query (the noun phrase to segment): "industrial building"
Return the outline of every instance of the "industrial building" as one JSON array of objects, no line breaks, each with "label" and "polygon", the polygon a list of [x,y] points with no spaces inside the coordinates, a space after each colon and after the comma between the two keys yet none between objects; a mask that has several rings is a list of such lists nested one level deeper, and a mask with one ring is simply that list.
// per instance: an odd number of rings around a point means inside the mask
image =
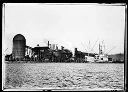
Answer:
[{"label": "industrial building", "polygon": [[48,40],[48,42],[47,46],[39,46],[39,44],[35,47],[32,48],[32,47],[26,45],[26,41],[25,37],[21,34],[18,34],[14,36],[13,41],[13,45],[12,54],[8,55],[5,56],[5,60],[8,61],[30,61],[39,62],[43,62],[47,60],[51,62],[58,61],[63,61],[67,60],[72,57],[72,52],[66,49],[65,50],[63,46],[61,46],[61,50],[59,50],[57,45],[55,44],[50,44]]},{"label": "industrial building", "polygon": [[47,55],[49,52],[49,47],[45,46],[47,47],[41,47],[37,46],[37,47],[32,48],[32,50],[34,53],[33,54],[33,58],[36,60],[42,60],[47,57]]},{"label": "industrial building", "polygon": [[18,59],[16,60],[21,60],[25,58],[25,50],[26,44],[26,40],[24,36],[20,34],[16,34],[18,35],[14,36],[13,41],[13,49],[12,54],[13,58]]},{"label": "industrial building", "polygon": [[[27,61],[38,62],[103,62],[114,61],[109,55],[109,57],[104,54],[102,49],[100,44],[99,47],[99,54],[93,53],[82,52],[77,50],[77,48],[75,48],[75,51],[74,58],[72,52],[70,50],[66,49],[62,46],[61,45],[61,49],[58,49],[58,48],[57,44],[50,44],[48,40],[47,46],[39,46],[39,44],[35,47],[32,48],[32,47],[26,45],[26,41],[25,37],[21,34],[18,34],[14,36],[13,41],[13,46],[12,53],[10,55],[6,55],[5,58],[6,61],[19,61],[23,62],[24,61],[29,62]],[[119,54],[118,56],[119,58],[118,61],[123,61],[123,59],[119,57]]]},{"label": "industrial building", "polygon": [[32,47],[28,46],[26,46],[25,49],[26,50],[25,53],[25,57],[30,57],[31,58],[33,54],[33,52]]}]

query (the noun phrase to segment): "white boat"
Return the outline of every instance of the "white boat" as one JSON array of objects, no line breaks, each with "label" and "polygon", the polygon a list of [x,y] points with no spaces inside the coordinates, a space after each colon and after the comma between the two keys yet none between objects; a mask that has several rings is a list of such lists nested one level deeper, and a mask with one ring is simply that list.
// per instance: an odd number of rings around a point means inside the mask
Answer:
[{"label": "white boat", "polygon": [[108,62],[108,56],[104,54],[100,55],[96,55],[95,60],[95,62],[104,62],[102,63],[107,62]]},{"label": "white boat", "polygon": [[85,61],[90,62],[90,63],[95,62],[95,58],[90,56],[85,56]]}]

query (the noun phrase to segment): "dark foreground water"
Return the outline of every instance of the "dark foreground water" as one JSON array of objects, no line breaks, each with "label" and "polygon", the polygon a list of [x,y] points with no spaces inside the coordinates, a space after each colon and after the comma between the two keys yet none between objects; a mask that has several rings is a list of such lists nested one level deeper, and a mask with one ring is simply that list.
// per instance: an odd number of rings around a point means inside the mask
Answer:
[{"label": "dark foreground water", "polygon": [[6,64],[6,68],[5,75],[6,73],[5,82],[5,88],[19,88],[21,89],[28,88],[28,89],[32,88],[39,89],[37,88],[52,89],[79,89],[83,90],[92,89],[122,89],[123,91],[124,87],[124,64],[104,63],[101,64],[97,63],[19,63],[16,64]]}]

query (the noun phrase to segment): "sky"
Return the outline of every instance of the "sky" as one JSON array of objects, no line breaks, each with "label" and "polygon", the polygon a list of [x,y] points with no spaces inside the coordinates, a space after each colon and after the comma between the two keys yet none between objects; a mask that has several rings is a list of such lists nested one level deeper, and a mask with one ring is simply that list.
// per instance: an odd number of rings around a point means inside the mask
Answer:
[{"label": "sky", "polygon": [[107,5],[93,4],[95,5],[89,4],[49,4],[45,3],[45,4],[41,3],[29,4],[6,3],[5,6],[3,13],[4,27],[2,33],[3,31],[3,51],[7,54],[13,53],[12,52],[12,44],[13,37],[17,34],[23,34],[26,39],[26,45],[31,46],[29,47],[34,47],[38,44],[41,46],[46,46],[48,40],[52,44],[57,44],[59,48],[62,46],[74,52],[74,48],[78,48],[78,50],[86,52],[90,52],[93,47],[92,51],[98,53],[98,46],[99,42],[104,41],[105,49],[105,53],[112,54],[119,53],[123,53],[124,51],[124,41],[125,19],[125,6],[117,6]]}]

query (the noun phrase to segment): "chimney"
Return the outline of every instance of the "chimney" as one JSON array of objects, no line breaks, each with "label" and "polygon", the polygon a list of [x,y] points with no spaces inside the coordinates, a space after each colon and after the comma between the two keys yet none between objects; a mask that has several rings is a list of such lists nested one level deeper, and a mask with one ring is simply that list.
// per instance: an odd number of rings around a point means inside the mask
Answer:
[{"label": "chimney", "polygon": [[56,50],[58,50],[58,46],[56,44]]},{"label": "chimney", "polygon": [[77,52],[77,48],[75,48],[75,52]]},{"label": "chimney", "polygon": [[49,46],[49,40],[48,42],[48,48]]},{"label": "chimney", "polygon": [[65,49],[63,48],[65,47],[61,46],[61,50]]},{"label": "chimney", "polygon": [[78,50],[77,52],[77,48],[75,48],[74,56],[77,56]]},{"label": "chimney", "polygon": [[37,47],[39,47],[39,44],[37,44]]},{"label": "chimney", "polygon": [[51,44],[49,44],[49,48],[51,49]]}]

